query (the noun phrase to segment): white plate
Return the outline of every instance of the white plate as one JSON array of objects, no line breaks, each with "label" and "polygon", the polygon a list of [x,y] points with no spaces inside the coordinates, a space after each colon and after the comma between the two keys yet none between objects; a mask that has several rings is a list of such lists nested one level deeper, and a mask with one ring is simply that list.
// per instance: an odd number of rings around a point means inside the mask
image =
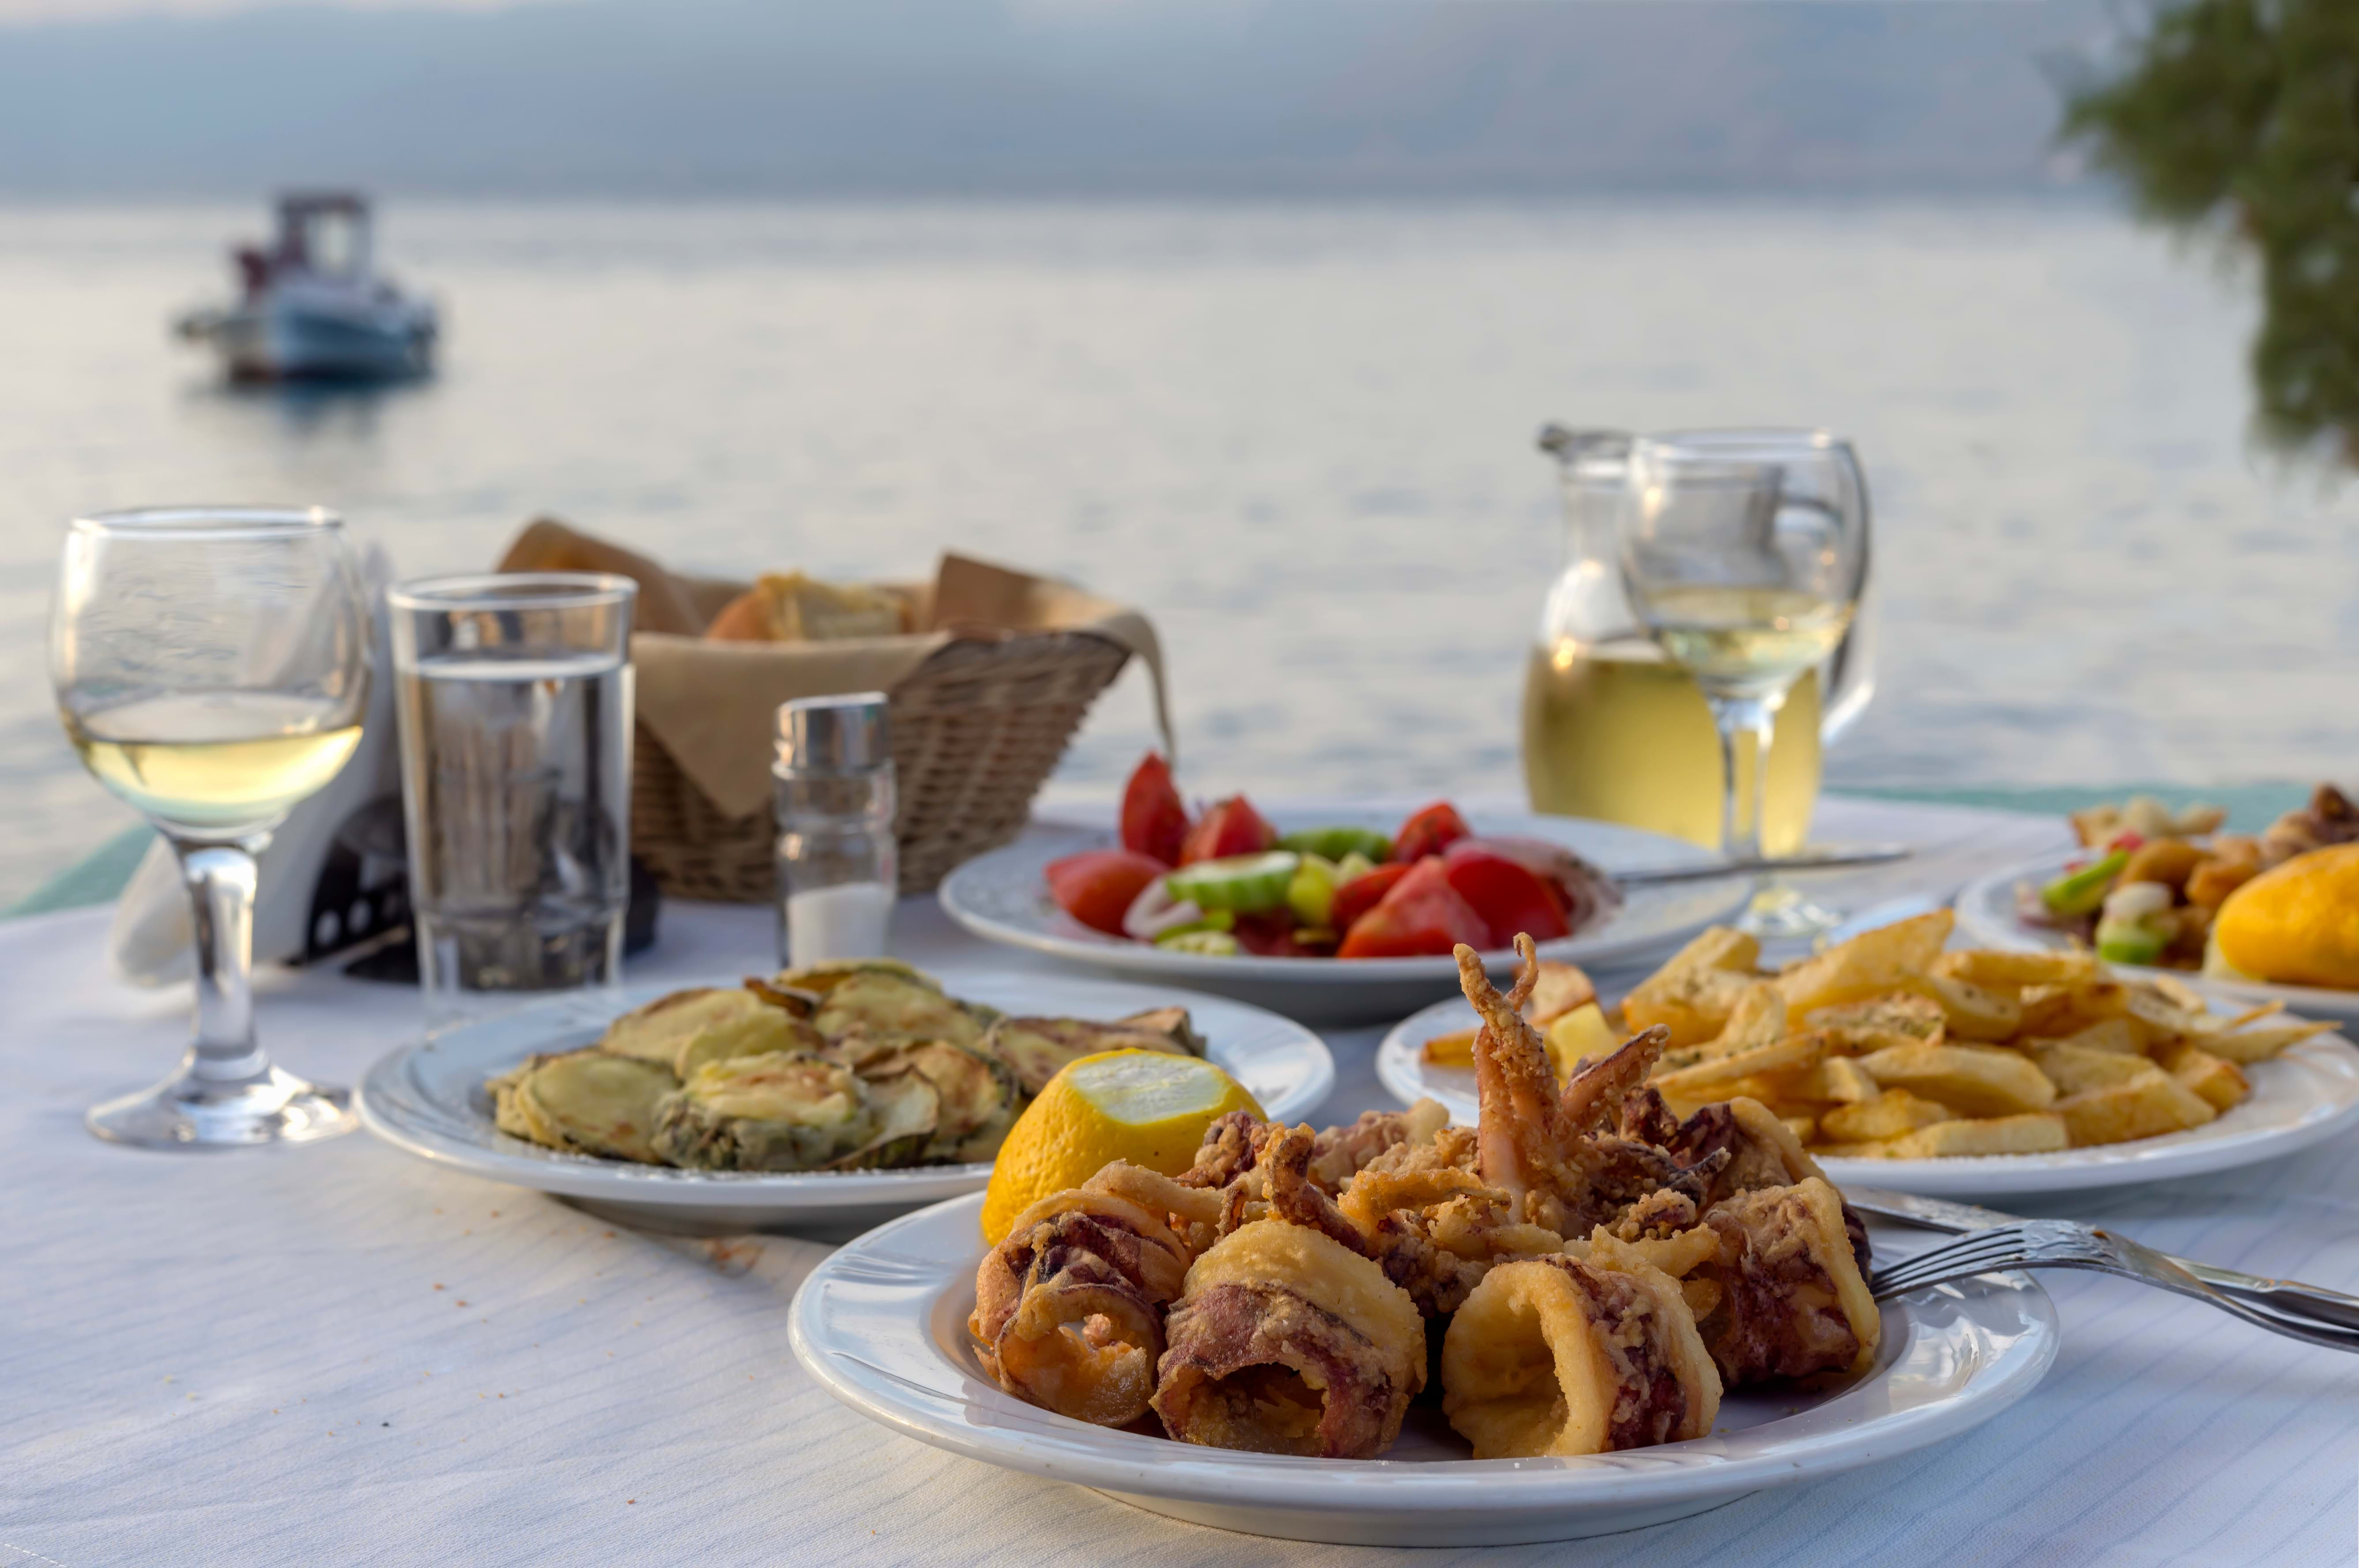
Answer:
[{"label": "white plate", "polygon": [[[2123,1186],[2201,1174],[2285,1157],[2359,1124],[2359,1050],[2340,1036],[2323,1036],[2296,1045],[2278,1058],[2245,1067],[2254,1092],[2246,1100],[2200,1128],[2131,1142],[2052,1153],[1901,1160],[1819,1160],[1835,1183],[1855,1182],[1934,1196],[1973,1199]],[[1474,1125],[1478,1110],[1473,1069],[1432,1066],[1423,1061],[1422,1046],[1432,1036],[1476,1027],[1475,1014],[1462,999],[1430,1006],[1394,1027],[1378,1048],[1377,1073],[1386,1089],[1406,1104],[1427,1095],[1441,1102],[1462,1125]]]},{"label": "white plate", "polygon": [[[939,901],[954,920],[979,937],[1131,976],[1187,985],[1307,1017],[1391,1017],[1458,985],[1454,962],[1447,955],[1355,960],[1223,957],[1171,952],[1090,930],[1060,910],[1049,894],[1042,868],[1064,855],[1115,844],[1112,833],[1040,823],[1014,844],[965,862],[940,885]],[[1633,965],[1668,953],[1703,927],[1734,914],[1750,897],[1750,878],[1734,877],[1631,890],[1619,910],[1582,932],[1540,945],[1541,955],[1593,968]],[[1527,813],[1473,811],[1467,820],[1478,833],[1547,839],[1564,845],[1607,870],[1709,863],[1712,854],[1681,839],[1608,823]],[[1356,825],[1388,833],[1398,826],[1404,813],[1343,808],[1275,813],[1280,831],[1323,825]],[[1512,952],[1485,955],[1501,971],[1513,967]]]},{"label": "white plate", "polygon": [[[372,1132],[410,1153],[486,1179],[561,1196],[588,1210],[647,1228],[705,1235],[774,1228],[841,1228],[868,1225],[914,1208],[982,1189],[989,1178],[988,1162],[886,1171],[793,1173],[698,1171],[561,1152],[510,1137],[495,1128],[484,1080],[538,1052],[571,1050],[593,1042],[617,1013],[688,985],[670,984],[626,988],[619,1002],[574,996],[448,1031],[389,1053],[373,1067],[357,1092],[357,1114]],[[1291,1121],[1326,1097],[1333,1083],[1333,1062],[1323,1040],[1290,1020],[1238,1003],[1180,990],[1058,976],[1019,976],[942,967],[929,971],[951,995],[1016,1014],[1112,1019],[1156,1007],[1185,1005],[1213,1061],[1237,1079],[1272,1117]]]},{"label": "white plate", "polygon": [[1008,1469],[1086,1486],[1150,1511],[1220,1528],[1302,1540],[1389,1546],[1464,1546],[1560,1540],[1624,1530],[1699,1513],[1750,1492],[1850,1470],[1951,1437],[1995,1416],[2032,1389],[2055,1356],[2060,1336],[2052,1302],[2024,1274],[1991,1275],[1885,1304],[1882,1352],[1867,1375],[1817,1393],[1788,1386],[1730,1396],[1711,1438],[1582,1459],[1471,1461],[1430,1405],[1415,1406],[1400,1440],[1381,1461],[1318,1460],[1228,1452],[1091,1426],[1035,1408],[999,1390],[975,1363],[965,1329],[979,1257],[978,1197],[947,1202],[872,1232],[832,1255],[806,1279],[791,1307],[791,1343],[800,1365],[838,1400],[907,1436]]},{"label": "white plate", "polygon": [[[2061,950],[2071,944],[2063,933],[2025,924],[2017,914],[2015,890],[2018,882],[2044,885],[2063,874],[2068,862],[2090,858],[2086,849],[2058,852],[1968,884],[1954,901],[1960,930],[1970,944],[2019,951]],[[2322,988],[2213,978],[2191,972],[2116,964],[2110,966],[2129,976],[2170,975],[2212,996],[2245,1007],[2278,1001],[2294,1013],[2307,1018],[2359,1023],[2359,990]]]}]

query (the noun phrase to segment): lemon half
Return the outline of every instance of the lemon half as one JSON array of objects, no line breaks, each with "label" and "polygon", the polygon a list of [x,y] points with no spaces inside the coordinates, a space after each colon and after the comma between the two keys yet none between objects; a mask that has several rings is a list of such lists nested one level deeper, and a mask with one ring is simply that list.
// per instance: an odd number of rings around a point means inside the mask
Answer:
[{"label": "lemon half", "polygon": [[1050,1081],[1011,1128],[997,1155],[981,1213],[981,1226],[987,1244],[998,1245],[1017,1214],[1038,1199],[1082,1184],[1109,1162],[1120,1160],[1172,1176],[1190,1167],[1210,1122],[1235,1109],[1264,1115],[1255,1099],[1223,1070],[1203,1059],[1125,1050],[1088,1056],[1070,1063]]},{"label": "lemon half", "polygon": [[2359,843],[2322,848],[2300,855],[2247,881],[2234,891],[2221,907],[2211,934],[2220,956],[2236,971],[2266,982],[2359,989]]}]

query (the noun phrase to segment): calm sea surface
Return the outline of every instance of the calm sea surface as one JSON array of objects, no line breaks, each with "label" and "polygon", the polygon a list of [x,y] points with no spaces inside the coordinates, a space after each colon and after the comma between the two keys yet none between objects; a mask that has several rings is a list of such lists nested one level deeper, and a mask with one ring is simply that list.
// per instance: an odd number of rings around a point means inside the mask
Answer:
[{"label": "calm sea surface", "polygon": [[[1071,578],[1147,608],[1166,637],[1190,789],[1515,789],[1517,681],[1559,541],[1550,467],[1530,446],[1542,419],[1632,426],[1819,422],[1855,437],[1875,489],[1881,683],[1874,710],[1829,760],[1847,783],[2231,781],[2359,773],[2359,499],[2255,459],[2244,440],[2245,290],[2102,209],[2017,204],[1613,203],[1540,206],[392,206],[379,252],[445,307],[447,368],[434,384],[372,397],[235,394],[165,333],[172,311],[224,292],[223,242],[260,229],[260,209],[0,209],[0,291],[8,324],[0,408],[0,899],[20,893],[132,820],[79,770],[50,708],[42,630],[60,525],[76,509],[174,501],[317,501],[340,508],[408,574],[486,566],[526,517],[551,512],[685,566],[921,575],[944,544]],[[1063,777],[1109,788],[1150,734],[1142,683],[1129,675],[1095,713]]]}]

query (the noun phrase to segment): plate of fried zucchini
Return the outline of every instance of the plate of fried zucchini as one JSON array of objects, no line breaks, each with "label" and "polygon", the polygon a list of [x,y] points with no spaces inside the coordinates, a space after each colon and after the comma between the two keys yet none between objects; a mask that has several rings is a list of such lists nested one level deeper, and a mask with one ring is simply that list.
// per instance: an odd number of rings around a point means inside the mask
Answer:
[{"label": "plate of fried zucchini", "polygon": [[1326,1096],[1334,1067],[1323,1041],[1299,1024],[1247,1005],[1160,987],[980,971],[929,974],[888,959],[791,970],[772,977],[563,997],[437,1034],[388,1054],[364,1079],[357,1104],[364,1126],[407,1152],[493,1180],[543,1191],[632,1225],[690,1233],[864,1225],[984,1186],[1001,1139],[1030,1100],[1066,1062],[1105,1051],[1139,1050],[1204,1056],[1229,1073],[1273,1116],[1298,1115]]},{"label": "plate of fried zucchini", "polygon": [[[2275,1005],[2213,1012],[2201,993],[2168,974],[2115,972],[2084,951],[1949,950],[1953,915],[1944,910],[1875,930],[1769,975],[1752,939],[1721,927],[1708,931],[1627,994],[1604,1021],[1594,1003],[1538,1022],[1569,1058],[1590,1054],[1597,1040],[1660,1024],[1671,1038],[1649,1082],[1673,1107],[1749,1097],[1776,1113],[1834,1179],[1962,1198],[2108,1187],[2201,1174],[2283,1157],[2359,1124],[2359,1051],[2328,1022],[2294,1018]],[[1433,1096],[1462,1121],[1475,1115],[1475,1078],[1462,1047],[1476,1020],[1462,1001],[1430,1007],[1397,1025],[1379,1050],[1379,1077],[1402,1100]]]}]

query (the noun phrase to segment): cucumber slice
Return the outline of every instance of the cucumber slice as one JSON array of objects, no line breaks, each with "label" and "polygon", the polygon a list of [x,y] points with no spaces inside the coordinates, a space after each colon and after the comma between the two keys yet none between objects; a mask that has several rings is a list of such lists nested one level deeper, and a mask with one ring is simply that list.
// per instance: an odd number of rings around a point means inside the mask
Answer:
[{"label": "cucumber slice", "polygon": [[1289,887],[1301,863],[1301,855],[1286,850],[1201,862],[1174,871],[1164,878],[1164,885],[1173,898],[1193,903],[1205,911],[1227,910],[1236,913],[1257,913],[1285,906]]},{"label": "cucumber slice", "polygon": [[2051,912],[2063,917],[2080,917],[2098,912],[2114,880],[2129,862],[2129,853],[2118,850],[2091,865],[2050,882],[2040,889],[2040,899]]},{"label": "cucumber slice", "polygon": [[1158,939],[1155,945],[1163,950],[1214,956],[1235,956],[1241,949],[1235,937],[1228,932],[1205,930],[1194,930],[1172,933]]},{"label": "cucumber slice", "polygon": [[1295,831],[1280,836],[1279,847],[1307,855],[1314,855],[1332,862],[1342,860],[1347,855],[1358,853],[1376,864],[1387,859],[1392,850],[1392,842],[1385,833],[1365,828],[1344,826],[1332,826]]}]

